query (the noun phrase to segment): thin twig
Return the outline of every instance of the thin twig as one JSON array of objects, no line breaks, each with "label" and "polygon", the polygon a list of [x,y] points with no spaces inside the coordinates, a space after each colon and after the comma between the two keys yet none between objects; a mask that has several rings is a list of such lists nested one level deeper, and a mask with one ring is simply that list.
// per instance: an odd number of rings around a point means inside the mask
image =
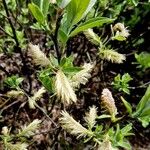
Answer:
[{"label": "thin twig", "polygon": [[56,128],[57,126],[57,125],[48,115],[43,108],[42,108],[36,103],[35,102],[35,106],[44,113],[47,118],[55,125]]},{"label": "thin twig", "polygon": [[6,110],[11,107],[17,103],[21,102],[20,101],[20,99],[17,100],[8,105],[2,109],[1,110],[0,112],[2,113],[5,109]]},{"label": "thin twig", "polygon": [[129,87],[129,89],[135,89],[140,88],[144,88],[148,85],[150,84],[150,81],[147,82],[139,86],[135,87]]}]

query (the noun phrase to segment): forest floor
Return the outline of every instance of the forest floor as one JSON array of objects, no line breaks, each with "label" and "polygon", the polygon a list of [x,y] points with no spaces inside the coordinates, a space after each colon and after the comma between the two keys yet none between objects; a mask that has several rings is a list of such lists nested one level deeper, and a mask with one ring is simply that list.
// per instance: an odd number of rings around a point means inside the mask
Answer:
[{"label": "forest floor", "polygon": [[[54,105],[55,103],[55,97],[50,98],[47,92],[44,95],[38,103],[40,107],[46,110],[49,117],[40,109],[35,109],[33,110],[29,109],[27,102],[27,98],[23,96],[19,96],[16,100],[15,98],[7,99],[5,95],[10,89],[3,84],[4,79],[10,75],[17,74],[25,78],[23,82],[22,86],[31,96],[42,85],[37,79],[37,74],[36,70],[39,68],[33,65],[25,50],[24,54],[26,57],[27,65],[24,71],[23,68],[23,64],[19,53],[14,53],[10,56],[3,53],[0,54],[0,65],[5,69],[0,71],[0,116],[1,114],[0,123],[0,129],[4,126],[11,128],[12,132],[15,132],[15,129],[19,128],[25,124],[26,122],[30,122],[34,119],[38,119],[42,120],[42,125],[33,138],[34,143],[30,145],[29,149],[41,149],[45,150],[52,149],[56,149],[61,150],[64,143],[71,145],[72,149],[82,149],[78,140],[71,136],[67,136],[62,132],[62,128],[58,124],[58,120],[60,116],[61,104]],[[92,76],[87,84],[83,86],[81,86],[77,93],[78,97],[78,102],[74,105],[67,108],[77,119],[82,121],[82,118],[86,110],[88,110],[89,106],[95,105],[99,109],[101,109],[100,104],[100,98],[102,89],[107,88],[111,91],[116,102],[117,107],[120,115],[125,111],[126,111],[120,99],[120,96],[123,96],[130,101],[133,105],[137,104],[141,97],[144,95],[145,89],[140,87],[141,83],[147,83],[149,80],[149,71],[144,74],[146,75],[139,76],[137,67],[131,62],[135,61],[134,55],[131,51],[124,53],[128,56],[126,61],[121,65],[109,63],[102,61],[96,62],[95,67],[92,72]],[[71,40],[70,44],[70,48],[74,54],[75,58],[74,64],[77,66],[81,66],[84,62],[88,62],[93,61],[97,59],[97,49],[91,44],[87,40],[83,35],[80,35]],[[150,129],[148,126],[145,130],[138,122],[133,122],[135,136],[130,137],[130,141],[134,147],[133,150],[150,150]],[[114,90],[111,84],[114,78],[118,73],[129,73],[133,78],[130,84],[131,88],[131,92],[130,95],[124,95],[120,92]],[[39,39],[35,39],[32,43],[37,44],[41,41],[40,45],[44,45],[44,38]],[[50,50],[43,49],[43,51],[48,54]],[[55,122],[57,126],[51,121],[51,119]],[[63,139],[62,136],[67,137]],[[63,140],[66,139],[65,143]]]}]

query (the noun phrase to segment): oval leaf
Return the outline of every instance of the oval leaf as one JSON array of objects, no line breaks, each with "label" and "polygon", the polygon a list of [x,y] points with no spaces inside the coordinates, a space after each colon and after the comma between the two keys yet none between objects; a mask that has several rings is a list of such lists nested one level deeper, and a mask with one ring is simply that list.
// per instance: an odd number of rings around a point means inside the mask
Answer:
[{"label": "oval leaf", "polygon": [[40,24],[44,24],[45,18],[39,7],[33,3],[30,3],[28,6],[34,17]]},{"label": "oval leaf", "polygon": [[90,0],[81,0],[83,1],[75,0],[71,0],[71,1],[67,7],[67,21],[69,26],[70,24],[70,28],[75,24],[76,24],[81,20],[84,13],[86,11],[89,4]]},{"label": "oval leaf", "polygon": [[49,8],[50,4],[50,1],[48,0],[42,0],[41,3],[41,10],[45,17],[48,13]]},{"label": "oval leaf", "polygon": [[112,19],[104,17],[99,17],[91,19],[80,25],[71,32],[70,37],[74,36],[78,33],[86,30],[90,28],[96,27],[97,26],[101,26],[105,23],[110,23],[114,21],[114,19]]},{"label": "oval leaf", "polygon": [[130,103],[126,101],[122,96],[121,99],[123,103],[126,108],[128,113],[131,115],[132,113],[132,107]]},{"label": "oval leaf", "polygon": [[143,108],[147,108],[146,107],[150,102],[150,85],[149,85],[145,93],[145,94],[140,101],[137,106],[136,111],[137,112],[133,112],[135,113],[131,116],[136,117],[141,116],[139,115],[143,113],[141,112],[145,109]]}]

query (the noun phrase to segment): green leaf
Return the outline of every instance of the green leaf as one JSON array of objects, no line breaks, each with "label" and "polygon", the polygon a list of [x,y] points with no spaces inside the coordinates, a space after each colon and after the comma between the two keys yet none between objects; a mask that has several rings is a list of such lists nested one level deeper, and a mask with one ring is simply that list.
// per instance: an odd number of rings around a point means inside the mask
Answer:
[{"label": "green leaf", "polygon": [[135,57],[137,61],[141,66],[142,67],[145,69],[150,68],[150,53],[144,52],[140,53],[139,55],[137,54],[135,54]]},{"label": "green leaf", "polygon": [[47,16],[50,4],[50,0],[41,0],[40,3],[40,8],[42,12],[45,17]]},{"label": "green leaf", "polygon": [[126,136],[129,136],[134,134],[130,132],[132,128],[132,124],[129,124],[122,128],[121,130],[120,125],[121,124],[117,124],[115,131],[113,127],[109,129],[108,133],[110,138],[110,140],[113,146],[116,147],[122,147],[128,149],[126,150],[131,150],[131,147],[129,143],[126,138]]},{"label": "green leaf", "polygon": [[71,56],[69,57],[65,57],[61,60],[60,65],[60,66],[64,73],[69,75],[73,75],[78,72],[82,70],[82,68],[81,67],[77,67],[73,65],[73,59],[75,59]]},{"label": "green leaf", "polygon": [[28,6],[34,17],[40,24],[44,24],[45,20],[45,18],[42,12],[38,6],[33,3],[29,3],[31,4],[28,4]]},{"label": "green leaf", "polygon": [[112,37],[112,40],[125,41],[127,39],[123,36],[119,35],[114,35],[116,36]]},{"label": "green leaf", "polygon": [[144,96],[142,98],[138,105],[136,110],[132,116],[132,117],[136,118],[141,122],[143,127],[147,127],[149,125],[150,121],[150,84],[146,91]]},{"label": "green leaf", "polygon": [[149,116],[150,118],[150,102],[149,105],[148,103],[144,109],[143,108],[141,115],[140,113],[140,117]]},{"label": "green leaf", "polygon": [[50,56],[50,60],[52,64],[54,67],[58,67],[59,63],[58,65],[58,61],[51,53]]},{"label": "green leaf", "polygon": [[142,126],[146,128],[149,124],[150,120],[150,116],[145,116],[143,117],[138,117],[138,119],[142,124]]},{"label": "green leaf", "polygon": [[133,117],[137,117],[141,115],[145,107],[150,104],[150,84],[146,91],[144,95],[137,106],[136,112],[133,114]]},{"label": "green leaf", "polygon": [[131,150],[132,148],[130,144],[128,143],[130,142],[120,142],[117,144],[121,147],[126,149],[127,150]]},{"label": "green leaf", "polygon": [[40,7],[40,0],[32,0],[32,2],[36,5]]},{"label": "green leaf", "polygon": [[71,26],[71,27],[76,24],[81,20],[83,15],[87,8],[89,4],[90,0],[71,0],[71,1],[67,7],[67,21]]},{"label": "green leaf", "polygon": [[111,116],[109,115],[104,114],[99,116],[96,118],[99,119],[111,118]]},{"label": "green leaf", "polygon": [[39,77],[38,75],[39,80],[42,84],[49,92],[53,92],[54,90],[54,86],[53,88],[54,83],[52,75],[52,71],[49,69],[45,70],[44,70],[40,72]]},{"label": "green leaf", "polygon": [[97,0],[90,0],[90,1],[87,8],[82,17],[85,17],[90,11],[95,4]]},{"label": "green leaf", "polygon": [[15,75],[12,76],[5,79],[5,83],[12,88],[18,88],[19,87],[19,83],[20,85],[21,83],[24,79],[21,77],[19,77]]},{"label": "green leaf", "polygon": [[61,29],[59,31],[59,36],[58,37],[63,44],[65,45],[68,39],[68,35]]},{"label": "green leaf", "polygon": [[128,83],[130,81],[134,79],[127,73],[122,76],[122,80],[124,83]]},{"label": "green leaf", "polygon": [[122,137],[121,132],[120,125],[118,123],[116,126],[116,131],[115,135],[116,141],[120,141],[122,139],[121,135]]},{"label": "green leaf", "polygon": [[[122,91],[128,94],[130,94],[130,92],[128,88],[128,84],[125,88],[122,88]],[[121,91],[121,90],[120,89],[120,91]]]},{"label": "green leaf", "polygon": [[44,30],[44,27],[38,22],[35,23],[34,22],[32,26],[29,27],[36,30]]},{"label": "green leaf", "polygon": [[125,136],[134,135],[129,132],[130,131],[132,130],[132,124],[131,123],[125,126],[125,127],[121,129],[122,134]]},{"label": "green leaf", "polygon": [[132,113],[132,107],[130,103],[126,101],[122,96],[121,99],[123,103],[126,108],[128,113],[131,115]]},{"label": "green leaf", "polygon": [[63,69],[64,73],[69,75],[73,75],[82,70],[80,67],[63,67]]},{"label": "green leaf", "polygon": [[40,80],[42,84],[49,92],[53,92],[54,91],[53,88],[54,90],[53,85],[54,84],[53,79],[47,76],[43,77],[39,77]]},{"label": "green leaf", "polygon": [[62,0],[60,4],[59,5],[60,8],[62,9],[66,7],[70,2],[72,0]]},{"label": "green leaf", "polygon": [[130,0],[133,5],[136,6],[138,5],[139,0]]},{"label": "green leaf", "polygon": [[103,126],[101,125],[96,125],[95,134],[100,133],[102,132],[103,128]]},{"label": "green leaf", "polygon": [[74,67],[73,62],[74,58],[71,56],[69,57],[65,57],[62,59],[60,64],[62,65],[60,66],[65,68],[66,66],[67,68],[70,67]]},{"label": "green leaf", "polygon": [[90,19],[84,23],[80,25],[76,28],[75,27],[75,31],[74,29],[70,34],[70,37],[74,36],[80,32],[84,31],[90,28],[96,27],[97,26],[101,26],[105,23],[110,23],[114,21],[114,19],[112,19],[104,17],[98,17],[96,18]]},{"label": "green leaf", "polygon": [[118,91],[122,91],[128,94],[130,94],[129,87],[129,86],[128,82],[132,80],[131,76],[127,73],[125,73],[121,78],[121,75],[119,74],[114,78],[114,82],[112,82],[112,85],[115,87],[113,88],[120,90]]},{"label": "green leaf", "polygon": [[47,14],[49,9],[50,4],[50,0],[32,0],[35,5],[39,7],[40,11],[42,12],[45,17],[46,17]]},{"label": "green leaf", "polygon": [[67,60],[66,57],[63,57],[60,62],[60,65],[62,68],[65,64]]},{"label": "green leaf", "polygon": [[[59,36],[60,40],[64,43],[62,44],[66,44],[67,39],[68,41],[68,36],[72,29],[74,25],[78,23],[92,8],[94,5],[96,1],[97,0],[81,0],[83,1],[77,0],[71,0],[66,8],[66,12],[63,16],[63,19],[61,21],[61,26],[59,32]],[[62,37],[64,36],[65,38]]]}]

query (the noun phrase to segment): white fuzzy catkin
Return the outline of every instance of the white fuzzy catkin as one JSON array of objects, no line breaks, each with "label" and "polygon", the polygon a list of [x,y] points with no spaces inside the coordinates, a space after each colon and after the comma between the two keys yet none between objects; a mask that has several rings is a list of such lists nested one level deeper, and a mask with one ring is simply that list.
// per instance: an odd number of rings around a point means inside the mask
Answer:
[{"label": "white fuzzy catkin", "polygon": [[5,127],[2,127],[2,129],[1,133],[6,136],[7,135],[9,134],[9,130],[7,126],[3,126]]},{"label": "white fuzzy catkin", "polygon": [[6,148],[6,149],[11,150],[27,150],[27,147],[30,146],[26,143],[22,143],[18,142],[14,144],[13,144],[9,142],[5,144]]},{"label": "white fuzzy catkin", "polygon": [[55,0],[50,0],[50,3],[54,4],[58,1]]},{"label": "white fuzzy catkin", "polygon": [[107,110],[111,115],[116,115],[117,114],[117,110],[114,99],[111,92],[110,93],[109,89],[105,88],[105,90],[104,88],[102,92],[101,99],[102,103]]},{"label": "white fuzzy catkin", "polygon": [[43,87],[42,87],[34,94],[35,95],[31,98],[34,99],[35,101],[41,98],[42,96],[46,91],[47,90]]},{"label": "white fuzzy catkin", "polygon": [[61,98],[62,103],[67,104],[71,104],[72,102],[76,102],[77,100],[76,94],[75,93],[71,85],[71,84],[68,79],[65,75],[61,70],[58,70],[56,74],[55,88],[56,92],[57,95],[60,100]]},{"label": "white fuzzy catkin", "polygon": [[33,96],[28,98],[29,106],[31,109],[35,109],[35,105],[36,101],[40,99],[46,91],[47,90],[43,87],[41,87]]},{"label": "white fuzzy catkin", "polygon": [[21,136],[29,137],[35,134],[33,133],[39,128],[41,121],[41,120],[36,119],[34,120],[27,126],[22,127],[22,130],[20,130],[18,135]]},{"label": "white fuzzy catkin", "polygon": [[100,45],[100,41],[101,43],[99,36],[95,33],[94,33],[93,29],[89,29],[83,32],[87,39],[92,43],[96,45]]},{"label": "white fuzzy catkin", "polygon": [[85,85],[88,81],[88,80],[91,76],[91,72],[94,66],[94,65],[89,63],[85,63],[82,70],[77,73],[71,78],[71,82],[73,87],[76,88],[76,87],[79,88],[80,84],[81,84]]},{"label": "white fuzzy catkin", "polygon": [[113,26],[114,31],[118,31],[115,33],[126,38],[130,35],[129,32],[129,30],[125,27],[123,23],[119,23],[115,24],[114,28]]},{"label": "white fuzzy catkin", "polygon": [[112,145],[110,141],[109,140],[105,140],[107,141],[102,142],[101,146],[100,144],[98,150],[119,150],[117,149],[112,147]]},{"label": "white fuzzy catkin", "polygon": [[61,126],[69,132],[70,134],[77,135],[77,138],[82,137],[89,136],[87,135],[92,135],[92,132],[91,132],[82,126],[80,123],[73,119],[73,117],[69,115],[66,111],[63,111],[61,112],[62,116],[60,119]]},{"label": "white fuzzy catkin", "polygon": [[86,118],[84,118],[88,125],[91,129],[93,128],[96,122],[97,112],[97,110],[95,106],[91,106],[93,107],[90,107],[90,109],[88,113],[87,112],[85,117]]},{"label": "white fuzzy catkin", "polygon": [[117,52],[112,49],[104,49],[106,48],[98,50],[100,51],[99,55],[100,53],[100,58],[103,59],[110,61],[113,63],[119,63],[117,64],[124,63],[122,62],[126,59],[125,55],[121,54]]},{"label": "white fuzzy catkin", "polygon": [[33,63],[34,61],[35,65],[39,65],[45,67],[46,67],[50,65],[50,61],[42,51],[40,50],[39,45],[34,45],[30,43],[29,46],[28,51],[32,58],[33,58]]},{"label": "white fuzzy catkin", "polygon": [[7,93],[6,95],[11,98],[16,98],[20,95],[24,95],[25,94],[21,91],[18,91],[12,90],[8,92]]}]

